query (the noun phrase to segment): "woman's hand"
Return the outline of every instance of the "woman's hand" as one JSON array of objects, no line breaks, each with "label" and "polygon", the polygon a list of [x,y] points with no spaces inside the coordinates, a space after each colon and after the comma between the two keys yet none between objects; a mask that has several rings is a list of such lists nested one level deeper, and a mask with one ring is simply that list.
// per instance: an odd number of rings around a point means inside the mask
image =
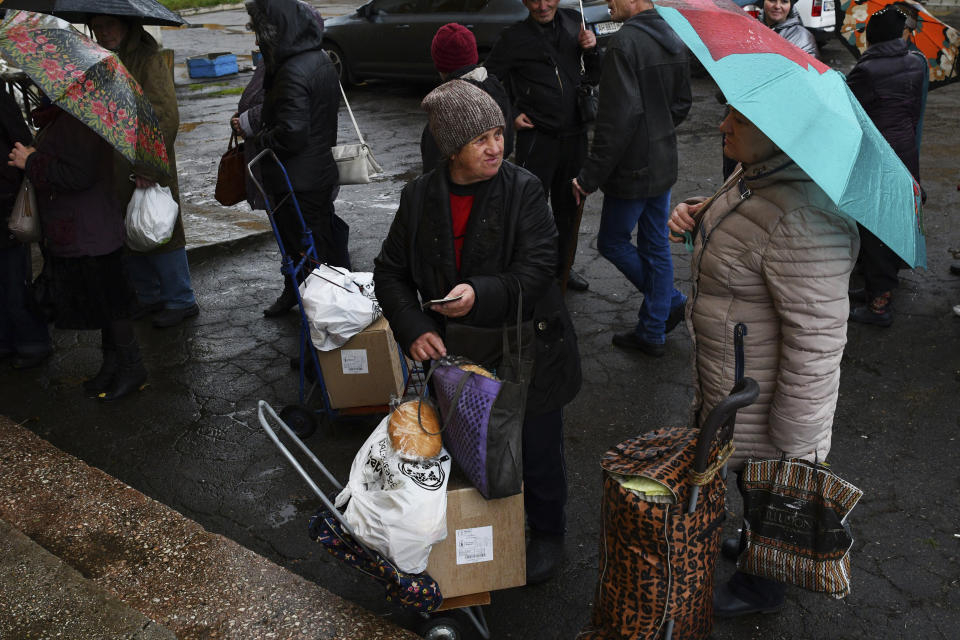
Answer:
[{"label": "woman's hand", "polygon": [[413,360],[420,362],[438,359],[446,355],[446,350],[443,341],[437,332],[432,331],[423,334],[413,342],[410,348],[410,355]]},{"label": "woman's hand", "polygon": [[239,136],[243,136],[243,132],[240,123],[239,115],[237,113],[231,118],[230,123],[232,131]]},{"label": "woman's hand", "polygon": [[472,286],[466,283],[462,283],[457,285],[446,294],[445,298],[463,296],[458,300],[441,304],[432,305],[431,310],[450,318],[459,318],[465,316],[471,311],[475,301],[475,293]]},{"label": "woman's hand", "polygon": [[32,146],[24,146],[21,142],[16,142],[13,148],[8,155],[9,160],[8,165],[13,166],[21,170],[25,169],[25,165],[28,157],[37,150]]},{"label": "woman's hand", "polygon": [[702,207],[703,203],[692,204],[680,203],[675,208],[668,219],[667,225],[671,232],[669,236],[670,241],[675,242],[682,242],[684,233],[688,232],[692,232],[695,227],[696,223],[693,217]]},{"label": "woman's hand", "polygon": [[575,177],[572,180],[572,190],[576,206],[579,206],[582,200],[585,200],[590,194],[582,188]]}]

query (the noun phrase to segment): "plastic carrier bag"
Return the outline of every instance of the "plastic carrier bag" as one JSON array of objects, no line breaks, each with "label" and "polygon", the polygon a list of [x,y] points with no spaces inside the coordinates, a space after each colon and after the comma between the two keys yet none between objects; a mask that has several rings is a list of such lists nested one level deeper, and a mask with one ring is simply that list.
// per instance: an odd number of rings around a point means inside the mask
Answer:
[{"label": "plastic carrier bag", "polygon": [[313,269],[300,287],[301,296],[314,347],[320,351],[328,351],[338,348],[379,318],[383,314],[373,294],[373,274],[368,272],[351,272],[345,269],[322,264]]},{"label": "plastic carrier bag", "polygon": [[136,188],[127,207],[125,225],[127,246],[136,251],[148,251],[164,244],[171,239],[178,215],[179,206],[172,196],[169,188],[155,184],[147,188]]}]

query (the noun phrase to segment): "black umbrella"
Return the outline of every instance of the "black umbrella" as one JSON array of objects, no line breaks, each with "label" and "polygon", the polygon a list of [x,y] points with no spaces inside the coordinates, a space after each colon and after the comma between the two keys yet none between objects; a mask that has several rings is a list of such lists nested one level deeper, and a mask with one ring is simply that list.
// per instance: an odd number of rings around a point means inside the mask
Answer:
[{"label": "black umbrella", "polygon": [[187,23],[178,14],[170,10],[155,0],[1,0],[0,8],[22,10],[54,15],[73,23],[85,23],[91,15],[112,15],[136,19],[145,24],[179,26]]}]

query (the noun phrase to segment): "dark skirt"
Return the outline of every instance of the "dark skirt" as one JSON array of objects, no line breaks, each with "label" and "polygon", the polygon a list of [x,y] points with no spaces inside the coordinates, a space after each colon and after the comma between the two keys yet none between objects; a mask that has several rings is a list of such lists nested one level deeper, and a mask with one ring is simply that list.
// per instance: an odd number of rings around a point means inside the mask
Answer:
[{"label": "dark skirt", "polygon": [[135,307],[135,294],[122,261],[122,248],[112,253],[100,256],[67,257],[47,256],[49,261],[50,291],[55,312],[54,322],[57,329],[80,330],[102,329],[111,322],[131,318]]}]

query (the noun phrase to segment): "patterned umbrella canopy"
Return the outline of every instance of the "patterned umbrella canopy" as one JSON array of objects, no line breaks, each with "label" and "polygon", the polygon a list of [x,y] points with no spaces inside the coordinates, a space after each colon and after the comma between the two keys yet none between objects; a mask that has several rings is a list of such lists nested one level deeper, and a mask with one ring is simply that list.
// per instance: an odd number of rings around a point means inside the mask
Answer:
[{"label": "patterned umbrella canopy", "polygon": [[133,78],[116,55],[79,33],[62,20],[46,15],[20,11],[12,13],[0,25],[0,52],[15,66],[19,68],[56,104],[95,131],[137,167],[146,168],[145,175],[170,175],[168,158],[157,116],[139,84]]},{"label": "patterned umbrella canopy", "polygon": [[0,9],[15,9],[50,14],[75,23],[85,22],[91,15],[114,15],[138,20],[143,24],[179,26],[187,23],[178,14],[170,10],[155,0],[0,0]]},{"label": "patterned umbrella canopy", "polygon": [[858,58],[867,48],[865,29],[870,16],[887,6],[894,5],[917,22],[908,39],[924,55],[929,68],[929,88],[934,89],[960,79],[957,57],[960,44],[960,33],[955,29],[945,24],[932,15],[920,3],[913,0],[841,0],[836,3],[837,23],[839,27],[837,32],[842,41]]}]

